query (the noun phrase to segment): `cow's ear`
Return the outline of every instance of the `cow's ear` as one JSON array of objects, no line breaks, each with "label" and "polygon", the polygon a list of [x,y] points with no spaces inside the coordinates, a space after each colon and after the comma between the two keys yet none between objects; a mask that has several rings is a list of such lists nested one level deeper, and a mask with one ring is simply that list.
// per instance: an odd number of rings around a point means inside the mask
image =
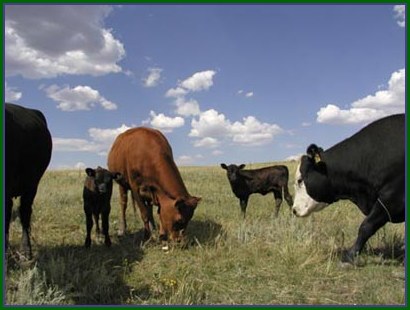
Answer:
[{"label": "cow's ear", "polygon": [[193,196],[186,199],[179,199],[175,202],[175,206],[180,212],[183,208],[187,207],[190,207],[194,209],[195,209],[202,198],[201,197],[197,197]]},{"label": "cow's ear", "polygon": [[220,164],[221,168],[222,168],[226,170],[227,170],[227,167],[225,163],[222,163]]},{"label": "cow's ear", "polygon": [[91,168],[86,168],[85,171],[87,175],[91,177],[95,177],[95,170]]},{"label": "cow's ear", "polygon": [[240,166],[239,164],[239,169],[244,169],[246,165],[245,164],[241,164]]}]

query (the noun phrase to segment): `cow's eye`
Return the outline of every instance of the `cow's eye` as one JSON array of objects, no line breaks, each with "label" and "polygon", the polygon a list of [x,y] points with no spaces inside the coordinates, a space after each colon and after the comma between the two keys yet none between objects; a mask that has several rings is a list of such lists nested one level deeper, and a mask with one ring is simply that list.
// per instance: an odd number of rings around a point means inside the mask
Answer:
[{"label": "cow's eye", "polygon": [[298,179],[297,182],[298,186],[301,187],[303,180],[302,179]]}]

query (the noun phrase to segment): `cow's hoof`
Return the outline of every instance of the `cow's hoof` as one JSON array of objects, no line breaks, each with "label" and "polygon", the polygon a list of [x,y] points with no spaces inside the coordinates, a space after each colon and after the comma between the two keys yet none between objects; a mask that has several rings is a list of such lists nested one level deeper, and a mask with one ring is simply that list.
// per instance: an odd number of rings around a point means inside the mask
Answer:
[{"label": "cow's hoof", "polygon": [[118,230],[117,233],[118,238],[119,237],[123,237],[125,233],[124,230]]},{"label": "cow's hoof", "polygon": [[86,239],[84,244],[85,248],[90,248],[91,244],[91,239]]},{"label": "cow's hoof", "polygon": [[106,238],[105,241],[105,245],[108,247],[112,246],[111,245],[111,240],[108,238]]}]

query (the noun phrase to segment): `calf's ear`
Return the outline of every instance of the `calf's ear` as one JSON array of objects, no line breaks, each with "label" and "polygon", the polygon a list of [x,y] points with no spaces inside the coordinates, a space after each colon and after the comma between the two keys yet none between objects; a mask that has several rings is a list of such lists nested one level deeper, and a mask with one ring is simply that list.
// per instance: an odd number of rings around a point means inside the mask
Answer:
[{"label": "calf's ear", "polygon": [[239,169],[244,169],[246,165],[245,164],[241,164],[240,166],[239,164]]},{"label": "calf's ear", "polygon": [[86,168],[85,171],[87,175],[91,177],[95,177],[95,170],[91,168]]},{"label": "calf's ear", "polygon": [[222,168],[226,170],[227,170],[227,167],[225,163],[222,163],[220,164],[221,168]]}]

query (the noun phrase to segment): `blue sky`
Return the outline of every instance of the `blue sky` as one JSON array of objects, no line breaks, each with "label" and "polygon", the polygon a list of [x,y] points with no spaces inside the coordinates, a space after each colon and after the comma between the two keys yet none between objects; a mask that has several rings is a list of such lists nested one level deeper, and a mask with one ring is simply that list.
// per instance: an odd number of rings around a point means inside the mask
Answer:
[{"label": "blue sky", "polygon": [[376,118],[405,111],[405,6],[391,5],[156,5],[89,6],[81,5],[5,5],[5,99],[28,107],[40,109],[47,118],[54,146],[50,169],[58,169],[106,166],[107,154],[116,136],[128,128],[139,126],[153,127],[163,131],[172,146],[176,162],[180,165],[215,165],[221,163],[248,163],[280,161],[302,154],[311,142],[327,148],[352,134]]}]

